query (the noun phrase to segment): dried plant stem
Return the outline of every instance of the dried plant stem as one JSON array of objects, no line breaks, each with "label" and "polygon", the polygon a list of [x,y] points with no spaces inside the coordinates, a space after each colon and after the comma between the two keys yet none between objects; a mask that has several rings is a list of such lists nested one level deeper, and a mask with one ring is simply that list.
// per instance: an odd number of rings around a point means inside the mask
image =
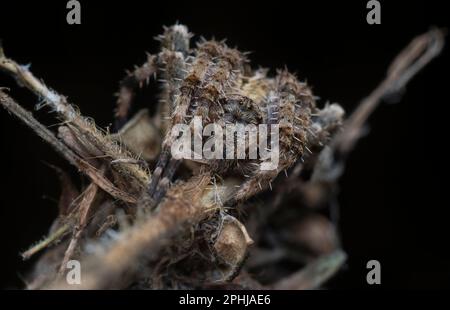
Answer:
[{"label": "dried plant stem", "polygon": [[[334,186],[344,170],[344,165],[346,156],[353,148],[363,133],[363,127],[369,117],[382,100],[397,93],[404,88],[411,79],[426,65],[434,58],[438,56],[442,50],[444,45],[444,32],[439,29],[433,29],[428,32],[417,37],[406,47],[399,53],[388,68],[386,78],[372,91],[370,95],[362,100],[356,109],[347,120],[343,123],[343,130],[335,135],[331,142],[321,152],[314,166],[314,172],[309,183],[304,184],[301,188],[304,194],[308,197],[315,197],[310,201],[313,205],[327,199],[326,195],[330,194],[334,190]],[[293,170],[293,174],[291,180],[300,174],[303,168],[303,163],[298,163]]]},{"label": "dried plant stem", "polygon": [[[210,176],[207,174],[196,177],[185,183],[174,187],[169,193],[167,198],[156,212],[152,213],[143,223],[137,224],[118,239],[105,253],[87,258],[83,264],[85,267],[83,275],[82,286],[76,289],[88,289],[117,288],[125,283],[124,274],[132,275],[139,266],[141,261],[147,261],[153,256],[157,257],[158,252],[170,243],[172,238],[188,230],[207,215],[213,203],[211,192],[207,188],[210,183]],[[50,288],[72,288],[63,281],[52,284]]]},{"label": "dried plant stem", "polygon": [[315,289],[319,287],[338,271],[342,266],[346,260],[346,255],[342,250],[338,250],[330,254],[322,256],[299,271],[294,273],[278,282],[273,285],[273,289],[284,290],[294,290]]},{"label": "dried plant stem", "polygon": [[[87,143],[91,144],[90,147],[95,147],[103,153],[109,156],[112,160],[123,159],[134,159],[109,137],[96,128],[94,124],[82,116],[72,105],[68,103],[65,97],[50,89],[46,86],[31,73],[26,66],[22,66],[10,59],[6,58],[0,46],[0,69],[8,73],[15,78],[32,92],[54,111],[65,121],[74,125],[75,129],[79,131],[80,135],[85,137]],[[127,178],[131,177],[137,181],[140,187],[144,188],[149,176],[146,172],[135,165],[123,164],[114,166],[118,172]]]},{"label": "dried plant stem", "polygon": [[66,224],[64,224],[56,230],[56,231],[52,233],[47,237],[33,246],[29,249],[21,253],[21,257],[25,260],[29,259],[32,256],[49,246],[56,241],[61,239],[69,230],[71,226],[72,225]]},{"label": "dried plant stem", "polygon": [[54,136],[54,134],[34,118],[30,112],[25,110],[10,97],[7,94],[0,90],[0,102],[3,107],[14,115],[29,127],[39,136],[48,143],[70,163],[84,173],[95,183],[106,192],[115,198],[130,203],[136,203],[136,199],[125,192],[117,188],[96,169],[81,158]]},{"label": "dried plant stem", "polygon": [[93,203],[98,191],[98,186],[94,183],[92,183],[85,189],[83,197],[79,205],[78,211],[79,217],[77,225],[75,226],[72,238],[70,241],[63,258],[59,271],[60,275],[64,272],[68,261],[72,258],[85,227],[87,226],[88,220],[88,216],[90,213],[91,207]]},{"label": "dried plant stem", "polygon": [[331,145],[331,147],[337,149],[342,154],[348,153],[351,150],[361,134],[363,125],[374,110],[383,99],[394,94],[403,89],[412,78],[434,58],[439,55],[443,48],[444,44],[444,32],[439,29],[433,29],[428,32],[417,37],[403,50],[401,51],[388,68],[387,76],[369,96],[362,100],[358,107],[344,124],[344,131],[337,135]]},{"label": "dried plant stem", "polygon": [[0,48],[0,68],[17,78],[17,80],[34,93],[37,97],[42,98],[49,104],[52,109],[62,116],[64,120],[72,122],[73,121],[77,121],[78,114],[72,106],[66,102],[65,98],[48,88],[31,73],[26,66],[22,66],[4,56],[3,52]]}]

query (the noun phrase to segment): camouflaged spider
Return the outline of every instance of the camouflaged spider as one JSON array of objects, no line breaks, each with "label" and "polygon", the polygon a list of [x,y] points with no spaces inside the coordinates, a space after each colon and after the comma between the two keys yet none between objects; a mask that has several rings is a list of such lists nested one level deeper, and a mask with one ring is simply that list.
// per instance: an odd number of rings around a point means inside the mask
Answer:
[{"label": "camouflaged spider", "polygon": [[158,125],[165,136],[162,145],[162,149],[147,190],[154,207],[162,199],[181,161],[173,158],[170,152],[174,139],[170,130],[174,125],[182,123],[192,125],[193,116],[201,116],[204,127],[207,123],[269,124],[279,123],[279,144],[280,158],[278,169],[265,171],[260,169],[261,160],[213,160],[207,163],[212,172],[221,175],[233,173],[246,178],[229,204],[239,203],[268,187],[280,171],[285,171],[298,160],[304,160],[324,145],[332,132],[341,125],[344,112],[338,104],[328,105],[322,109],[318,109],[311,89],[286,70],[279,70],[274,78],[268,77],[265,69],[252,70],[245,53],[229,47],[223,42],[202,40],[194,49],[189,46],[192,36],[185,26],[179,24],[164,28],[164,33],[156,38],[161,42],[161,52],[156,55],[148,55],[147,62],[128,74],[121,84],[116,113],[118,128],[125,122],[135,89],[147,82],[152,75],[161,75],[162,93],[158,108],[160,119],[170,119],[167,126],[161,121]]}]

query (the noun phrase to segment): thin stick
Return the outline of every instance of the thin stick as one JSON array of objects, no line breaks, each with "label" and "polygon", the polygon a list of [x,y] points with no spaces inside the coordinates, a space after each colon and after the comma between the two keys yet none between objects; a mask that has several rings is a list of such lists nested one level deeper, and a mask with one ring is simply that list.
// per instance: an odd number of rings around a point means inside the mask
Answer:
[{"label": "thin stick", "polygon": [[[86,142],[93,145],[90,147],[95,147],[103,153],[109,155],[113,160],[118,159],[132,159],[132,157],[119,146],[115,144],[108,135],[104,135],[93,123],[79,113],[72,105],[68,103],[65,97],[50,89],[46,86],[31,73],[27,66],[23,66],[8,58],[4,54],[2,47],[0,45],[0,69],[6,72],[12,76],[24,86],[28,88],[32,92],[54,111],[66,122],[74,124],[80,135],[85,137]],[[120,164],[122,165],[116,165],[116,169],[123,177],[128,178],[131,176],[137,181],[142,188],[147,184],[148,174],[136,165]]]},{"label": "thin stick", "polygon": [[134,204],[137,200],[133,197],[117,188],[92,166],[81,158],[54,136],[54,134],[34,118],[30,112],[25,110],[10,97],[0,89],[0,104],[7,110],[13,114],[35,132],[41,138],[48,143],[70,163],[84,173],[95,183],[106,192],[112,196],[123,201]]},{"label": "thin stick", "polygon": [[61,237],[65,235],[68,231],[71,226],[72,225],[66,224],[59,228],[54,232],[47,237],[30,248],[22,253],[21,254],[22,259],[25,260],[29,259],[30,257],[44,249],[52,244],[56,241],[61,239]]},{"label": "thin stick", "polygon": [[98,187],[95,183],[91,183],[87,188],[84,193],[83,199],[80,203],[78,212],[79,216],[78,223],[75,227],[72,238],[67,248],[58,273],[62,274],[66,269],[67,262],[71,259],[75,251],[82,234],[88,222],[88,218],[89,212],[96,196],[98,191]]},{"label": "thin stick", "polygon": [[306,266],[306,267],[299,271],[294,273],[278,282],[273,285],[273,288],[279,290],[295,290],[316,289],[333,276],[342,266],[346,260],[347,256],[342,250],[338,250],[332,253],[321,257]]},{"label": "thin stick", "polygon": [[344,124],[344,131],[337,135],[331,144],[331,148],[336,148],[342,154],[348,153],[353,147],[360,136],[364,124],[370,115],[383,99],[396,93],[403,89],[412,78],[434,58],[439,55],[443,48],[444,44],[444,31],[437,29],[433,29],[428,32],[417,37],[403,50],[402,50],[390,65],[386,77],[379,85],[369,96],[362,100],[358,107]]},{"label": "thin stick", "polygon": [[3,50],[0,46],[0,68],[17,78],[24,86],[31,90],[34,94],[40,98],[44,98],[46,102],[50,105],[50,107],[63,117],[67,121],[76,121],[78,114],[73,107],[67,103],[66,99],[47,87],[40,81],[29,71],[27,66],[22,66],[11,60],[5,57]]},{"label": "thin stick", "polygon": [[[438,56],[442,50],[444,45],[444,32],[438,29],[434,29],[417,37],[405,48],[401,51],[388,68],[386,77],[372,92],[369,96],[363,99],[356,109],[343,125],[343,130],[335,136],[328,146],[322,150],[315,165],[313,174],[309,183],[312,187],[319,186],[323,189],[322,198],[334,190],[334,185],[344,171],[345,159],[348,154],[353,148],[363,133],[363,127],[369,117],[382,100],[397,93],[404,88],[414,75],[434,58]],[[305,190],[309,189],[305,186]]]}]

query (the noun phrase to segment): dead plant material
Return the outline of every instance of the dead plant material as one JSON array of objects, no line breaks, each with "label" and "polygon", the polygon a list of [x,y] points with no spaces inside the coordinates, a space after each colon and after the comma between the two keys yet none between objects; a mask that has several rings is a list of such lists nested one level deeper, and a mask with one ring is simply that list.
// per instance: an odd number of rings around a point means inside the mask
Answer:
[{"label": "dead plant material", "polygon": [[[286,70],[279,70],[272,78],[266,69],[252,70],[246,53],[230,48],[223,42],[203,40],[195,48],[191,48],[192,35],[184,25],[167,26],[157,39],[161,42],[161,52],[149,56],[144,64],[128,74],[120,84],[115,115],[116,133],[100,130],[90,119],[85,117],[61,95],[49,88],[27,68],[6,57],[0,47],[0,69],[15,78],[19,84],[33,92],[40,100],[38,107],[48,106],[62,123],[56,135],[42,124],[8,95],[5,89],[0,89],[0,104],[51,146],[91,182],[81,189],[75,187],[66,173],[57,168],[62,185],[58,216],[46,237],[21,255],[26,259],[40,251],[44,251],[25,283],[29,289],[66,288],[100,289],[109,288],[169,288],[315,289],[320,287],[341,268],[347,258],[340,246],[338,228],[333,220],[317,213],[319,207],[333,208],[337,192],[336,184],[343,171],[345,158],[360,137],[366,120],[381,101],[399,92],[415,74],[441,52],[445,37],[441,30],[434,29],[416,38],[395,59],[388,70],[386,79],[371,93],[346,120],[343,108],[338,103],[319,107],[310,87]],[[171,151],[175,138],[171,131],[177,125],[186,124],[192,127],[196,116],[202,116],[202,125],[235,123],[242,125],[279,124],[279,142],[280,160],[277,170],[261,170],[265,161],[261,159],[182,160],[172,156]],[[129,111],[138,90],[156,77],[162,84],[162,91],[155,115],[142,110],[129,120]],[[73,285],[66,281],[67,263],[74,258],[81,263],[81,284]],[[296,199],[296,207],[289,203],[289,199]]]}]

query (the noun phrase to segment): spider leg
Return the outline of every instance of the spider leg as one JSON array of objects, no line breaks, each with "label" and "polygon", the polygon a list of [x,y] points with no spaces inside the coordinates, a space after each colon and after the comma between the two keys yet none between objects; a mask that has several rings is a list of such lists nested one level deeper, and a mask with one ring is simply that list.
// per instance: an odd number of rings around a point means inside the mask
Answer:
[{"label": "spider leg", "polygon": [[133,72],[128,72],[125,78],[120,82],[120,86],[117,99],[115,113],[115,129],[118,130],[125,124],[128,119],[128,114],[137,89],[143,86],[144,82],[148,84],[149,80],[152,75],[156,74],[157,70],[157,56],[148,54],[147,60],[144,64],[139,67],[136,67]]},{"label": "spider leg", "polygon": [[191,64],[189,60],[193,59],[190,55],[190,40],[194,34],[189,33],[187,27],[177,24],[170,27],[164,27],[164,33],[155,39],[161,42],[162,51],[159,58],[160,69],[162,78],[158,81],[163,82],[162,87],[162,91],[157,110],[156,126],[160,128],[163,135],[165,135],[169,125],[168,121],[175,108],[176,99],[181,95],[181,90],[182,84],[187,74],[189,73],[188,68]]},{"label": "spider leg", "polygon": [[174,98],[173,111],[170,121],[169,129],[167,132],[162,144],[162,151],[156,165],[147,189],[147,193],[152,199],[152,207],[156,206],[159,202],[159,193],[157,198],[155,195],[159,183],[166,167],[171,158],[171,147],[174,141],[174,137],[172,137],[170,130],[174,125],[184,123],[193,98],[197,92],[198,87],[204,79],[206,74],[209,69],[212,56],[210,54],[199,51],[196,58],[195,58],[189,71],[179,88],[180,94]]},{"label": "spider leg", "polygon": [[[176,124],[187,123],[191,126],[195,115],[199,115],[204,116],[205,109],[210,112],[209,107],[219,104],[219,98],[225,96],[227,91],[234,87],[234,83],[238,76],[235,71],[239,69],[244,59],[237,50],[230,49],[225,46],[213,41],[209,41],[199,44],[196,57],[193,62],[190,70],[183,81],[180,87],[180,95],[176,96],[173,112],[171,118],[171,124],[170,128]],[[166,183],[169,183],[179,165],[181,160],[176,160],[171,157],[170,150],[175,138],[170,132],[166,132],[166,137],[163,142],[163,151],[151,180],[147,191],[150,197],[152,197],[154,207],[164,196],[167,188]],[[219,116],[208,113],[207,120],[203,119],[203,123],[207,122],[211,122],[210,116],[215,120]]]},{"label": "spider leg", "polygon": [[[165,147],[162,151],[155,169],[147,191],[151,198],[150,207],[153,208],[159,203],[164,196],[176,171],[181,163],[183,159],[177,159],[173,158],[169,150],[169,147]],[[189,111],[185,117],[185,121],[192,120],[189,123],[190,128],[193,128],[193,123],[194,116],[203,116],[202,110],[203,112],[205,110],[201,103],[195,103],[195,114],[189,114]],[[166,133],[170,135],[170,132]],[[203,100],[198,100],[201,102]]]},{"label": "spider leg", "polygon": [[158,186],[155,190],[150,206],[152,208],[156,207],[157,204],[161,201],[170,185],[172,179],[177,169],[181,163],[182,162],[181,160],[177,160],[172,158],[169,162],[158,184]]},{"label": "spider leg", "polygon": [[[323,109],[317,110],[312,116],[311,121],[311,126],[306,129],[307,139],[307,143],[308,147],[313,153],[318,154],[329,141],[332,135],[340,128],[341,128],[345,112],[340,105],[335,103],[331,104],[327,103]],[[305,157],[305,160],[308,161],[311,154],[308,152]]]},{"label": "spider leg", "polygon": [[[155,38],[161,42],[161,47],[163,51],[157,55],[152,55],[148,54],[146,62],[140,66],[135,68],[132,72],[128,72],[126,77],[121,81],[116,105],[115,114],[115,125],[117,131],[126,123],[131,105],[136,93],[137,89],[142,88],[144,84],[148,84],[151,77],[156,77],[156,73],[160,71],[164,72],[164,81],[168,81],[168,85],[173,82],[179,79],[180,72],[171,70],[175,67],[182,69],[179,63],[183,61],[189,50],[189,42],[192,35],[188,31],[186,27],[182,25],[174,25],[170,27],[164,27],[164,33]],[[160,64],[166,67],[166,69],[159,69]],[[170,94],[172,91],[165,91]]]},{"label": "spider leg", "polygon": [[166,150],[163,150],[160,155],[158,161],[154,170],[150,181],[147,189],[148,193],[152,195],[155,191],[159,181],[163,172],[163,168],[164,168],[170,155]]},{"label": "spider leg", "polygon": [[155,121],[155,125],[160,129],[162,134],[165,135],[168,129],[170,117],[174,110],[177,99],[181,94],[181,89],[182,83],[187,73],[188,73],[187,68],[189,66],[183,53],[166,50],[163,50],[160,55],[160,63],[165,68],[160,68],[162,78],[158,81],[163,83],[162,85],[162,92],[158,104]]}]

